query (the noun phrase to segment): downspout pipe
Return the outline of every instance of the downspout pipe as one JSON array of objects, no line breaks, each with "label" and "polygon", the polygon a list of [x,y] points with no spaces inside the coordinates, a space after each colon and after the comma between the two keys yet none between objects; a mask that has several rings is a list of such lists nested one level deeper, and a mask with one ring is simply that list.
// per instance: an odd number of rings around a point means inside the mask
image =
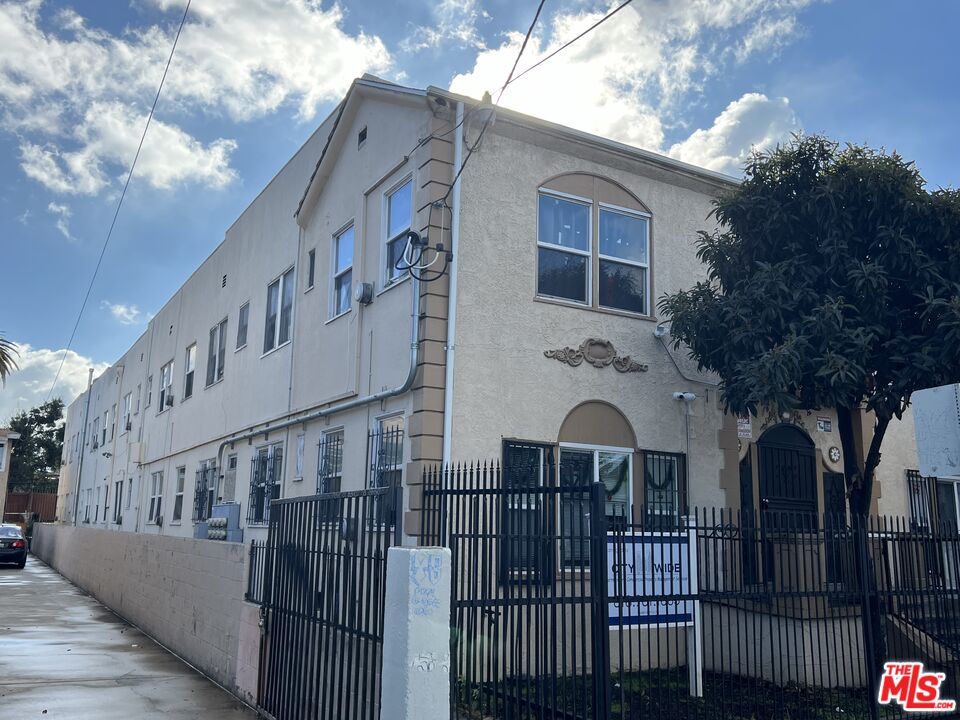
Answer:
[{"label": "downspout pipe", "polygon": [[404,381],[397,387],[339,403],[292,418],[255,430],[248,431],[220,443],[217,454],[217,468],[221,469],[220,478],[224,478],[222,458],[224,450],[236,443],[290,427],[377,402],[406,393],[411,389],[414,383],[419,363],[420,326],[420,299],[421,281],[412,275],[411,325],[410,331],[409,368]]},{"label": "downspout pipe", "polygon": [[[449,270],[446,353],[445,360],[444,405],[442,451],[442,463],[447,466],[451,460],[454,373],[457,305],[460,211],[460,178],[452,189],[451,227],[450,250],[453,255]],[[454,147],[454,173],[461,168],[463,151],[463,132],[464,107],[462,102],[458,102],[456,110],[456,133]]]},{"label": "downspout pipe", "polygon": [[83,459],[86,453],[85,447],[87,426],[90,406],[90,398],[92,394],[92,384],[94,372],[94,368],[89,368],[88,377],[87,397],[85,404],[85,413],[81,433],[80,456],[77,473],[77,481],[75,493],[73,520],[73,525],[77,527],[77,517],[79,502],[79,496],[82,480]]}]

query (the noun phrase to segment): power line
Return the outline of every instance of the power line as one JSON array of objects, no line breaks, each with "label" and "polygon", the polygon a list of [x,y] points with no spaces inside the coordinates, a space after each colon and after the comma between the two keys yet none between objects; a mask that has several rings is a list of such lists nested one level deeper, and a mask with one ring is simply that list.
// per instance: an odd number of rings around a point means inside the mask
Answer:
[{"label": "power line", "polygon": [[46,397],[48,402],[60,375],[67,354],[71,349],[77,330],[107,249],[122,205],[144,142],[145,137],[153,116],[178,43],[179,38],[185,23],[192,0],[187,0],[186,6],[173,42],[170,53],[151,108],[149,113],[134,157],[132,162],[105,239],[78,314],[77,318],[66,347],[63,352],[55,377]]},{"label": "power line", "polygon": [[[494,109],[498,105],[503,93],[512,80],[517,67],[540,16],[546,0],[540,0],[536,13],[526,34],[506,80],[500,89],[496,100],[493,104]],[[492,110],[487,116],[475,142],[468,151],[441,202],[445,205],[452,191],[473,153],[479,145],[493,116]]]},{"label": "power line", "polygon": [[634,0],[626,0],[624,2],[581,33],[564,44],[534,64],[527,68],[518,75],[513,78],[511,82],[515,82],[528,73],[537,67],[541,65],[595,29],[615,15],[628,5]]}]

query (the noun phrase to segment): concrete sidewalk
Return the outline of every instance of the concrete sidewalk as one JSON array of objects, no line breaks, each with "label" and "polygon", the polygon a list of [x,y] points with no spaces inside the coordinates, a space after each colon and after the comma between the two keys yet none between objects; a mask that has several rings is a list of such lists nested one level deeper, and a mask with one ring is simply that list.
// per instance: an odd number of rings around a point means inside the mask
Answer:
[{"label": "concrete sidewalk", "polygon": [[73,720],[122,720],[162,718],[166,720],[210,719],[252,720],[256,713],[109,611],[31,555],[24,570],[0,565],[0,718],[33,718]]}]

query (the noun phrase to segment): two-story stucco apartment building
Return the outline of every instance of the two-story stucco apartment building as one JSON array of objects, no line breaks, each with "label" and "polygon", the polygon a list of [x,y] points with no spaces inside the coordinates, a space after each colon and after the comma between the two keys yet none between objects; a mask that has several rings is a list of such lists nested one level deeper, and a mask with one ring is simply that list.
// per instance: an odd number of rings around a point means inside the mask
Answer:
[{"label": "two-story stucco apartment building", "polygon": [[[655,300],[704,276],[693,245],[697,230],[708,228],[712,198],[735,184],[731,178],[588,134],[504,110],[434,88],[410,89],[367,77],[355,82],[342,102],[230,227],[221,244],[150,321],[143,335],[68,408],[58,516],[66,522],[141,532],[192,536],[217,503],[236,503],[246,538],[263,533],[270,499],[404,481],[407,529],[416,530],[423,463],[497,458],[535,460],[547,449],[617,488],[611,502],[678,515],[689,505],[741,508],[770,502],[824,511],[835,507],[841,461],[835,420],[828,411],[746,422],[723,416],[713,379],[699,375],[682,354],[668,351]],[[890,430],[879,475],[876,509],[900,513],[909,508],[905,470],[916,467],[912,424],[905,421]],[[775,496],[763,443],[795,453],[806,479],[786,496]],[[427,240],[417,278],[403,268],[409,230]]]}]

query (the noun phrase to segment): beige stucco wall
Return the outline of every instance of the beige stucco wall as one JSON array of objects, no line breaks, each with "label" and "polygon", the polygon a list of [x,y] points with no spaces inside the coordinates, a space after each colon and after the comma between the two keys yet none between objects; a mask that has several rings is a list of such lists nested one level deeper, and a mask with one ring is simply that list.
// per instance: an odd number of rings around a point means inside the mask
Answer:
[{"label": "beige stucco wall", "polygon": [[31,551],[69,580],[223,686],[248,701],[256,694],[256,674],[249,669],[255,653],[250,646],[258,642],[259,632],[251,632],[248,606],[243,599],[247,576],[247,548],[241,544],[203,541],[129,533],[114,533],[102,530],[39,523],[35,528]]},{"label": "beige stucco wall", "polygon": [[[707,186],[657,173],[636,163],[626,168],[624,159],[580,146],[545,147],[498,125],[497,132],[488,133],[463,177],[452,452],[453,459],[500,457],[502,437],[556,443],[563,418],[581,402],[597,400],[615,405],[631,424],[641,449],[688,453],[691,505],[725,505],[725,495],[719,490],[718,471],[723,462],[716,435],[722,421],[714,386],[684,380],[653,333],[657,321],[535,300],[538,187],[547,179],[565,172],[589,172],[612,179],[636,195],[652,211],[653,298],[689,285],[705,274],[695,255],[696,231],[706,227],[711,198]],[[588,337],[611,341],[618,352],[650,367],[647,372],[621,373],[610,367],[599,369],[585,363],[576,368],[543,356],[545,350],[579,346]],[[674,391],[692,391],[698,396],[691,406],[688,446],[684,404],[671,397]]]}]

